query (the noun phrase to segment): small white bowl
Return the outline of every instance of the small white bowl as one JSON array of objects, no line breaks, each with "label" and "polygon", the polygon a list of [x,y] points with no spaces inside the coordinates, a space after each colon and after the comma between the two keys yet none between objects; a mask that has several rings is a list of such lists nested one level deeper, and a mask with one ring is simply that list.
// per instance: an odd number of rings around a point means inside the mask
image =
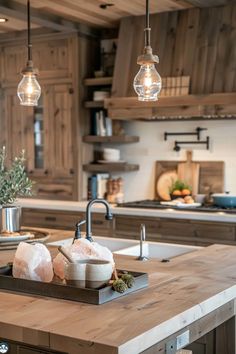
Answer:
[{"label": "small white bowl", "polygon": [[95,289],[100,287],[104,285],[110,280],[112,275],[113,269],[111,262],[103,260],[89,259],[86,265],[86,287]]},{"label": "small white bowl", "polygon": [[88,260],[86,259],[84,260],[79,260],[75,263],[66,263],[64,267],[65,279],[67,284],[69,285],[85,288],[86,272],[86,265]]}]

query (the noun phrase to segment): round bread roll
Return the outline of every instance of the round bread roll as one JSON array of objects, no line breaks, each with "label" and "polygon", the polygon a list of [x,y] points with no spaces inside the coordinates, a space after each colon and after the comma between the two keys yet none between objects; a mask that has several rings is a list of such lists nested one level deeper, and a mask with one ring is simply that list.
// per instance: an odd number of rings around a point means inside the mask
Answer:
[{"label": "round bread roll", "polygon": [[184,199],[184,200],[186,204],[190,204],[194,203],[194,201],[192,197],[190,196],[186,196]]}]

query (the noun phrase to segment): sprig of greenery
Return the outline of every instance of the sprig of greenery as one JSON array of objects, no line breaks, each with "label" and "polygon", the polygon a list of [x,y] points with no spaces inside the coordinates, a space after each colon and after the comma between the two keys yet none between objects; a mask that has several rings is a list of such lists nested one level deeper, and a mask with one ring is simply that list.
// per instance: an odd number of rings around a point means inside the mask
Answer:
[{"label": "sprig of greenery", "polygon": [[171,194],[174,190],[178,190],[182,191],[184,189],[189,189],[191,191],[192,188],[188,185],[185,181],[177,179],[172,185],[170,188],[170,192]]},{"label": "sprig of greenery", "polygon": [[15,157],[10,168],[6,168],[6,150],[4,146],[0,151],[0,205],[6,205],[13,204],[18,197],[27,196],[32,196],[32,190],[33,182],[27,176],[25,170],[25,155],[23,149],[21,153],[18,157]]}]

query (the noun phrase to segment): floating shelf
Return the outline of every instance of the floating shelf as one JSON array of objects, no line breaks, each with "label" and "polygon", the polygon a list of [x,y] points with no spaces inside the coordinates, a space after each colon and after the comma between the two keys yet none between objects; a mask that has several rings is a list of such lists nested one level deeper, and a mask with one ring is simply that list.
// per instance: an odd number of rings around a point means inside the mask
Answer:
[{"label": "floating shelf", "polygon": [[102,77],[100,78],[88,78],[84,80],[84,85],[87,86],[94,86],[111,85],[112,83],[113,77]]},{"label": "floating shelf", "polygon": [[86,101],[84,104],[85,107],[88,108],[104,108],[104,101]]},{"label": "floating shelf", "polygon": [[87,172],[127,172],[138,171],[139,169],[139,165],[134,164],[122,163],[113,163],[101,164],[91,163],[93,164],[89,164],[83,165],[83,170]]},{"label": "floating shelf", "polygon": [[83,142],[92,143],[120,143],[118,144],[127,143],[132,143],[139,142],[139,140],[140,140],[138,136],[130,136],[126,135],[114,136],[102,136],[88,135],[83,137]]}]

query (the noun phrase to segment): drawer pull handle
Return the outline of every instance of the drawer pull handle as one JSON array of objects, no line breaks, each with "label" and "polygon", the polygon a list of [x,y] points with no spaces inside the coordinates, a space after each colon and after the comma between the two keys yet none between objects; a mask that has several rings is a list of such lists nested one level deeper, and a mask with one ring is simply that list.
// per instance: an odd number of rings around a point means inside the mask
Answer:
[{"label": "drawer pull handle", "polygon": [[52,216],[46,216],[45,219],[45,221],[56,221],[57,220],[56,217]]}]

